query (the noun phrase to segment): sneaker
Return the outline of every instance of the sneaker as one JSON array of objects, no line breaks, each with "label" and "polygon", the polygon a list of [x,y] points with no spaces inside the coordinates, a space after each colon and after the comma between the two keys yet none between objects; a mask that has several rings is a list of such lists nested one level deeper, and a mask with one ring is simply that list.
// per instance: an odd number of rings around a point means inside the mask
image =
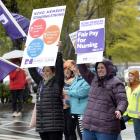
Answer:
[{"label": "sneaker", "polygon": [[17,115],[17,112],[15,112],[11,115],[14,117],[18,116]]},{"label": "sneaker", "polygon": [[21,111],[20,113],[19,111],[16,115],[16,117],[18,117],[22,115]]}]

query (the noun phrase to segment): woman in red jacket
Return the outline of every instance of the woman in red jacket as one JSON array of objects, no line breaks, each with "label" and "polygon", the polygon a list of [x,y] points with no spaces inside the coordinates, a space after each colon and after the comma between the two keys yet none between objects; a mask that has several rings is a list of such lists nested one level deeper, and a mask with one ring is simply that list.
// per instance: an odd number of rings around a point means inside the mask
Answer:
[{"label": "woman in red jacket", "polygon": [[[12,108],[13,112],[12,116],[14,117],[19,116],[21,116],[21,112],[23,107],[23,93],[25,88],[26,80],[26,75],[24,70],[20,68],[17,68],[17,69],[11,72],[9,76],[10,78],[10,89],[12,100]],[[18,65],[20,65],[20,60],[16,60],[14,63]]]}]

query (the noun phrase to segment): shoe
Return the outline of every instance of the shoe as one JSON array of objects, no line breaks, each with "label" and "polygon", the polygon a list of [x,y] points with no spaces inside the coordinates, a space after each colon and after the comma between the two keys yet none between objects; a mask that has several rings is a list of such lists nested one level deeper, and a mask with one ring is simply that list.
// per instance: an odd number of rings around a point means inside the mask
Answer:
[{"label": "shoe", "polygon": [[15,112],[11,115],[14,117],[18,116],[17,115],[17,112]]},{"label": "shoe", "polygon": [[21,111],[20,113],[19,111],[16,115],[16,117],[18,117],[22,115]]}]

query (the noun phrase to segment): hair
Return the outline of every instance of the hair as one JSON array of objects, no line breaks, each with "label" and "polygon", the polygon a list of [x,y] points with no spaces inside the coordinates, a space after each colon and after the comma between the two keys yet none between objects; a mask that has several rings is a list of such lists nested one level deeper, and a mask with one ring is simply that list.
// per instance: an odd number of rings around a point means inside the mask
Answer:
[{"label": "hair", "polygon": [[54,73],[55,71],[55,67],[54,66],[50,66],[51,71]]},{"label": "hair", "polygon": [[69,69],[74,65],[76,65],[76,62],[73,60],[67,60],[65,61],[63,67],[64,65],[64,69],[66,68],[70,68]]},{"label": "hair", "polygon": [[136,81],[140,81],[139,78],[139,71],[137,70],[133,70],[129,71],[129,73],[130,74],[134,75]]},{"label": "hair", "polygon": [[[47,66],[48,67],[50,68],[53,73],[55,73],[55,67],[53,66]],[[43,70],[46,66],[45,66],[44,66],[42,70],[43,72]]]},{"label": "hair", "polygon": [[[95,70],[97,74],[98,79],[100,82],[100,79],[104,80],[104,79],[108,80],[114,77],[115,76],[116,76],[117,69],[116,68],[113,64],[112,61],[111,61],[107,59],[102,60],[104,61],[98,62],[95,64]],[[99,77],[97,72],[97,68],[99,63],[102,63],[105,67],[107,72],[105,76],[103,77]]]}]

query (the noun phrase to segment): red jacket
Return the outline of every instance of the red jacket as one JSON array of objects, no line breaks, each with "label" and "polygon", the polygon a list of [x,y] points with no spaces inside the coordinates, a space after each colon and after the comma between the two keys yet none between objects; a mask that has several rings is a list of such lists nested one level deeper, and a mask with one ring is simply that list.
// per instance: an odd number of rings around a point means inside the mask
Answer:
[{"label": "red jacket", "polygon": [[26,80],[26,76],[25,71],[19,68],[10,73],[10,90],[14,90],[23,89],[25,88]]}]

